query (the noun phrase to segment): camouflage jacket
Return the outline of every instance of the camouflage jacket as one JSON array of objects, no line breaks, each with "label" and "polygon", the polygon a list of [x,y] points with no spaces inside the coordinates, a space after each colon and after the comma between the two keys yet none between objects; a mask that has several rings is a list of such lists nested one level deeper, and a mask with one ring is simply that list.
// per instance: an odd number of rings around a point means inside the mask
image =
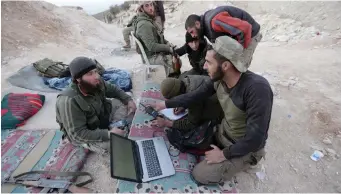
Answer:
[{"label": "camouflage jacket", "polygon": [[146,14],[141,12],[142,13],[138,13],[138,15],[136,19],[133,24],[136,37],[141,41],[144,47],[147,57],[150,57],[158,53],[170,53],[170,46],[166,43],[169,42],[165,40],[162,32],[158,31],[158,29],[152,18]]}]

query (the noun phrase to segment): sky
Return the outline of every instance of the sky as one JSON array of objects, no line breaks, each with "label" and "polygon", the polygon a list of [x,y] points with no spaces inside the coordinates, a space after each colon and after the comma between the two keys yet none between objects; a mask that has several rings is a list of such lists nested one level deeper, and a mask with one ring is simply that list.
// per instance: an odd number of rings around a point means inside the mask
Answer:
[{"label": "sky", "polygon": [[107,10],[111,5],[120,4],[121,4],[125,1],[123,0],[44,0],[50,3],[54,4],[58,6],[79,6],[83,8],[88,14],[94,14]]}]

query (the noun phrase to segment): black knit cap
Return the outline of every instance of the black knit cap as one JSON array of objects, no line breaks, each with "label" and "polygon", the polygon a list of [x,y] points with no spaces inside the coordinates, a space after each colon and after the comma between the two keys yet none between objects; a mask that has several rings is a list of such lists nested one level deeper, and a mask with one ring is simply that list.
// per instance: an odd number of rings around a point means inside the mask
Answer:
[{"label": "black knit cap", "polygon": [[85,57],[77,57],[71,61],[69,66],[70,70],[70,71],[72,78],[77,79],[83,76],[83,75],[96,68],[96,65],[94,61],[89,58]]},{"label": "black knit cap", "polygon": [[190,35],[187,31],[185,36],[186,38],[186,43],[187,43],[194,41],[199,39],[197,37],[193,38],[191,35],[191,33]]}]

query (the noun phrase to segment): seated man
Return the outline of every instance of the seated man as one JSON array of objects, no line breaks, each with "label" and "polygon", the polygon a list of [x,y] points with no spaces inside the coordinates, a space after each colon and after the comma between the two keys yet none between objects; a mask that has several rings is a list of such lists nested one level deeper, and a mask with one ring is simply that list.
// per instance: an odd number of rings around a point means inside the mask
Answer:
[{"label": "seated man", "polygon": [[126,43],[127,44],[123,46],[123,49],[130,49],[131,47],[130,39],[130,35],[131,33],[134,29],[132,23],[133,25],[134,20],[136,20],[137,16],[136,14],[128,23],[126,27],[126,28],[123,29],[123,34],[124,40]]},{"label": "seated man", "polygon": [[237,173],[247,168],[251,165],[255,165],[265,154],[264,149],[266,142],[271,116],[273,101],[273,93],[267,80],[261,76],[247,70],[240,60],[244,47],[235,40],[227,36],[219,36],[213,45],[213,49],[208,50],[206,56],[206,62],[204,66],[213,82],[207,82],[196,90],[156,104],[154,108],[158,110],[166,108],[183,107],[187,107],[199,100],[204,99],[216,93],[220,103],[224,112],[224,117],[220,125],[216,126],[215,145],[210,145],[213,149],[205,153],[205,159],[194,167],[192,174],[196,181],[203,184],[216,183],[231,179]]},{"label": "seated man", "polygon": [[[180,119],[175,121],[171,121],[166,119],[158,118],[151,124],[161,127],[170,127],[182,130],[190,130],[198,126],[206,121],[213,120],[221,120],[223,113],[220,105],[216,95],[214,95],[206,100],[198,101],[194,103],[188,107],[188,115]],[[192,75],[188,75],[182,80],[174,78],[168,78],[164,80],[161,84],[161,92],[166,99],[171,99],[176,96],[193,91],[202,86],[205,82],[209,82],[210,80],[209,76]],[[179,108],[175,113],[182,112],[184,109]]]},{"label": "seated man", "polygon": [[166,76],[174,72],[173,68],[172,57],[173,49],[169,43],[164,39],[163,32],[159,30],[157,26],[154,21],[155,14],[154,7],[154,3],[151,1],[142,1],[136,21],[134,23],[135,34],[137,38],[141,41],[145,50],[147,56],[151,65],[163,65],[166,72]]},{"label": "seated man", "polygon": [[197,38],[193,38],[187,31],[186,34],[186,44],[183,46],[177,49],[175,49],[175,53],[180,56],[183,56],[184,54],[188,54],[189,61],[191,66],[192,66],[192,69],[181,74],[180,79],[181,79],[187,75],[207,75],[207,72],[203,68],[205,62],[205,58],[208,44],[207,43],[206,39],[204,38],[200,40]]},{"label": "seated man", "polygon": [[[90,150],[104,154],[108,152],[109,148],[109,136],[111,132],[123,135],[125,131],[115,128],[109,129],[109,122],[121,120],[126,116],[134,113],[136,109],[136,106],[131,97],[118,87],[102,80],[97,72],[96,65],[93,61],[85,57],[78,57],[70,62],[70,70],[73,82],[70,87],[65,90],[57,97],[56,106],[56,119],[59,124],[65,136],[73,144],[82,146]],[[115,98],[111,101],[105,98]],[[123,104],[127,105],[126,108]]]}]

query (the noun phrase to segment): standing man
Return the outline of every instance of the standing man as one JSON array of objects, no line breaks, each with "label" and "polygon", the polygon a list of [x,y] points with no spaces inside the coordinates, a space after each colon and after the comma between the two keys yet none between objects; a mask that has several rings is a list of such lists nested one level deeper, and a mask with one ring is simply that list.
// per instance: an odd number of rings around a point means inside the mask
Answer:
[{"label": "standing man", "polygon": [[[97,72],[96,65],[91,59],[84,57],[76,57],[70,64],[70,70],[73,82],[70,87],[65,90],[57,97],[56,106],[56,119],[60,126],[60,129],[72,144],[81,146],[92,151],[103,154],[108,153],[109,149],[109,145],[110,133],[114,133],[124,135],[126,131],[116,128],[109,128],[109,124],[114,121],[114,122],[125,118],[126,115],[135,114],[136,106],[131,97],[118,87],[102,80]],[[107,98],[113,98],[112,100],[108,100]]]},{"label": "standing man", "polygon": [[270,85],[266,79],[261,76],[247,70],[240,60],[244,48],[235,40],[227,36],[221,36],[216,39],[212,49],[208,50],[206,56],[206,62],[204,66],[213,82],[209,82],[196,90],[156,104],[154,109],[159,110],[166,108],[183,107],[187,107],[199,100],[205,99],[215,93],[224,112],[224,117],[219,125],[216,126],[215,137],[215,142],[212,142],[212,150],[205,152],[205,159],[195,166],[192,173],[195,180],[202,184],[219,183],[230,179],[237,173],[253,165],[256,165],[265,154],[264,148],[266,143],[271,116],[273,101],[273,94]]},{"label": "standing man", "polygon": [[250,14],[243,10],[236,7],[230,6],[220,6],[216,8],[205,12],[203,16],[193,15],[189,15],[185,23],[185,29],[194,37],[202,37],[206,36],[212,43],[215,42],[216,38],[220,36],[229,36],[236,40],[243,46],[244,50],[240,61],[244,64],[246,68],[249,68],[252,58],[254,52],[258,44],[262,40],[262,35],[260,32],[260,26],[253,18]]},{"label": "standing man", "polygon": [[124,49],[130,49],[131,47],[130,39],[130,35],[131,33],[134,29],[132,23],[133,25],[134,20],[136,20],[137,16],[136,14],[131,20],[130,19],[126,27],[126,28],[123,29],[123,34],[124,40],[126,44],[126,45],[123,46]]},{"label": "standing man", "polygon": [[134,25],[135,33],[136,37],[140,40],[143,46],[149,61],[151,65],[163,65],[165,69],[167,77],[174,72],[174,65],[172,59],[173,49],[168,41],[164,37],[163,32],[159,30],[159,29],[155,23],[154,18],[155,20],[155,15],[154,2],[150,1],[142,1],[140,5],[138,16],[133,25]]},{"label": "standing man", "polygon": [[164,10],[163,1],[154,1],[155,5],[155,21],[158,26],[159,30],[163,32],[164,31],[165,15]]}]

